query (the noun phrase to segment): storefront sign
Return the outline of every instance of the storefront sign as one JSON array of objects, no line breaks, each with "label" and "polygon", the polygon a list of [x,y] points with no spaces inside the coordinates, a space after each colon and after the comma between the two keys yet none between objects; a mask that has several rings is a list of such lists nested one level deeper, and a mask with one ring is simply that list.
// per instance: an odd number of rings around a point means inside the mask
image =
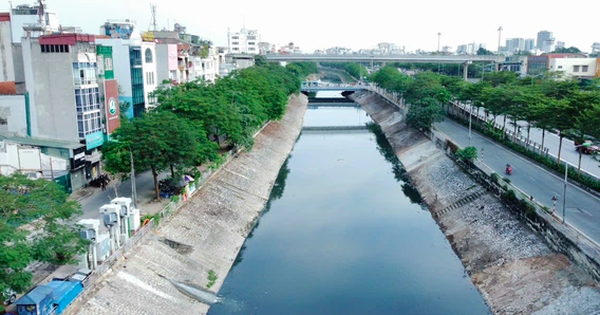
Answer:
[{"label": "storefront sign", "polygon": [[105,80],[104,85],[105,83],[105,108],[107,131],[109,135],[115,130],[120,127],[120,115],[118,89],[118,85],[116,80]]},{"label": "storefront sign", "polygon": [[79,147],[81,148],[75,149],[73,151],[73,156],[71,160],[71,169],[75,170],[83,166],[85,166],[86,161],[85,158],[85,148],[83,147]]},{"label": "storefront sign", "polygon": [[96,148],[100,146],[104,143],[104,135],[102,131],[101,131],[96,132],[91,134],[89,134],[85,137],[86,143],[86,149],[89,150]]}]

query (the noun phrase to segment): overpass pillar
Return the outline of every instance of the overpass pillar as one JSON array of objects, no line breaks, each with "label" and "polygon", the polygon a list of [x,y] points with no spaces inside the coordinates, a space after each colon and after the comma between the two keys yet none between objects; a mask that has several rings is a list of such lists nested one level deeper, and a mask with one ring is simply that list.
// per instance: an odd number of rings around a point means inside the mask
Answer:
[{"label": "overpass pillar", "polygon": [[472,61],[468,60],[470,61],[466,61],[468,62],[463,63],[463,80],[467,81],[468,77],[468,67],[470,63],[471,65]]}]

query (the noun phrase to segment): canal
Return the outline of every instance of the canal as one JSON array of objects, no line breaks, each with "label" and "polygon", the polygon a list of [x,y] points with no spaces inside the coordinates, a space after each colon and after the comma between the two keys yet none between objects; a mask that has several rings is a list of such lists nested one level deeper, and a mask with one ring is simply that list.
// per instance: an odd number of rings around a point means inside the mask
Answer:
[{"label": "canal", "polygon": [[[419,195],[405,179],[402,168],[377,126],[370,124],[368,130],[338,131],[303,131],[293,151],[281,169],[269,201],[257,225],[244,244],[220,292],[220,302],[211,307],[209,314],[254,314],[277,315],[286,314],[341,315],[362,314],[444,315],[451,314],[491,314],[427,209],[421,205]],[[362,109],[321,107],[307,110],[304,126],[336,126],[363,125],[370,120]]]}]

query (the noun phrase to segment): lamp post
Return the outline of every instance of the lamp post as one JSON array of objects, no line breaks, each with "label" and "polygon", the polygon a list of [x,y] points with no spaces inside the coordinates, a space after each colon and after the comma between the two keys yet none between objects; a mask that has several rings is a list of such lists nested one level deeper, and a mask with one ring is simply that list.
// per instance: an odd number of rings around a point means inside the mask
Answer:
[{"label": "lamp post", "polygon": [[[567,192],[568,176],[568,163],[565,159],[565,172],[564,183],[563,202],[563,218],[562,222],[563,226],[565,224],[566,208],[566,196]],[[579,145],[575,146],[577,149],[581,147],[587,147],[591,145],[591,143],[586,143]]]},{"label": "lamp post", "polygon": [[442,36],[441,32],[439,32],[437,33],[438,39],[438,44],[437,51],[440,52],[441,34]]},{"label": "lamp post", "polygon": [[471,138],[472,140],[471,132],[472,116],[472,103],[470,104],[469,113],[469,147],[471,144]]}]

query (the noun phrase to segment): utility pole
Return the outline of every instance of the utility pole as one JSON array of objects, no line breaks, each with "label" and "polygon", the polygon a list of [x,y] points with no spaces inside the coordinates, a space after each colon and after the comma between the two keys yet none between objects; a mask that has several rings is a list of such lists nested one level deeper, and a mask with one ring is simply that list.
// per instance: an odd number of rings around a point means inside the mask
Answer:
[{"label": "utility pole", "polygon": [[439,32],[437,33],[438,39],[438,44],[437,51],[439,52],[441,51],[440,47],[441,41],[441,34],[442,36],[441,32]]},{"label": "utility pole", "polygon": [[501,25],[498,29],[499,34],[498,41],[498,47],[497,51],[498,53],[500,52],[501,42],[501,35],[503,28]]},{"label": "utility pole", "polygon": [[565,174],[564,183],[563,210],[563,218],[562,222],[563,226],[565,224],[566,208],[566,197],[568,181],[568,162],[565,161]]},{"label": "utility pole", "polygon": [[137,209],[137,196],[136,187],[135,178],[134,161],[132,152],[131,147],[129,147],[130,157],[131,171],[131,175],[132,195],[133,207]]}]

